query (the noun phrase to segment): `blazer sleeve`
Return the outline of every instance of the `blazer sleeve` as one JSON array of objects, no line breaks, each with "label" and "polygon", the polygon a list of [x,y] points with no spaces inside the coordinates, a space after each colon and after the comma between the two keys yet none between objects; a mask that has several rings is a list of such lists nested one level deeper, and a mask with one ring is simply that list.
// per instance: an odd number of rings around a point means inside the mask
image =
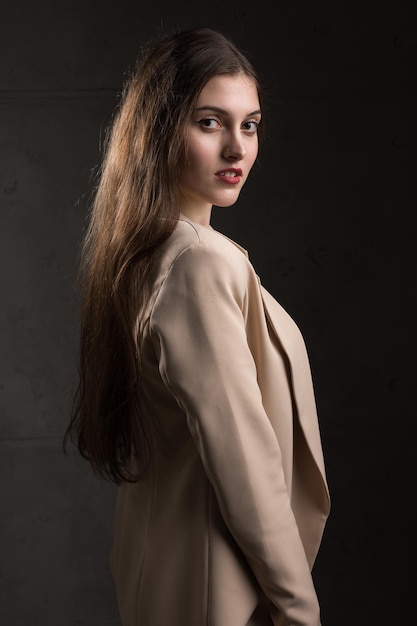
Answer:
[{"label": "blazer sleeve", "polygon": [[320,626],[318,602],[310,570],[287,492],[278,441],[263,406],[254,359],[247,342],[245,320],[250,262],[239,252],[233,254],[220,248],[215,249],[203,241],[191,245],[176,258],[160,290],[150,318],[150,327],[159,355],[161,377],[187,416],[188,425],[217,498],[225,522],[245,556],[262,589],[278,609],[274,618],[275,626]]}]

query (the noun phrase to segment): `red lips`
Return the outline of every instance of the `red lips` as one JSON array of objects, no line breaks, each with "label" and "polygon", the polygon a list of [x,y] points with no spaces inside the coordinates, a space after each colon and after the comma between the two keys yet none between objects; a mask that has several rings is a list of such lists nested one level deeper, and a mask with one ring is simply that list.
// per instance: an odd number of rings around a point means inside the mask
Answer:
[{"label": "red lips", "polygon": [[215,175],[218,180],[227,184],[237,184],[241,181],[242,171],[240,168],[225,168],[225,169],[218,171]]}]

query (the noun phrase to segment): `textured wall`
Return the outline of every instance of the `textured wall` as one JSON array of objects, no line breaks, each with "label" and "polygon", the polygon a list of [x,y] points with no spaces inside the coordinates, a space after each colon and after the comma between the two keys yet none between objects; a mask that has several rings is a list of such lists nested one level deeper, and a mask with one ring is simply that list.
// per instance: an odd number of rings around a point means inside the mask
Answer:
[{"label": "textured wall", "polygon": [[399,2],[371,3],[282,1],[271,15],[270,3],[244,0],[204,5],[193,2],[162,3],[80,1],[67,2],[7,0],[2,5],[0,32],[1,332],[0,411],[0,621],[6,626],[115,626],[119,624],[108,566],[115,488],[96,479],[83,461],[61,454],[61,437],[68,420],[75,379],[77,336],[75,273],[93,172],[98,159],[100,137],[111,115],[125,70],[132,64],[140,45],[159,28],[203,24],[222,29],[252,56],[268,88],[267,137],[253,174],[236,207],[215,210],[213,224],[246,247],[262,280],[301,326],[311,355],[333,506],[314,574],[322,605],[324,626],[411,624],[411,541],[415,549],[411,504],[412,456],[410,430],[417,411],[411,392],[415,371],[415,236],[411,217],[415,179],[415,138],[411,123],[416,107],[411,59],[415,51],[411,19]]}]

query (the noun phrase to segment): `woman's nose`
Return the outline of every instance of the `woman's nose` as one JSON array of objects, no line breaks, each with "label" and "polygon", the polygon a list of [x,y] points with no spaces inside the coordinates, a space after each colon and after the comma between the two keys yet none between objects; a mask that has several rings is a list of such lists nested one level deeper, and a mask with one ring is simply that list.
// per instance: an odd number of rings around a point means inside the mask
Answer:
[{"label": "woman's nose", "polygon": [[240,133],[229,133],[225,142],[223,153],[224,157],[229,160],[241,160],[245,156],[246,152],[245,146],[242,138]]}]

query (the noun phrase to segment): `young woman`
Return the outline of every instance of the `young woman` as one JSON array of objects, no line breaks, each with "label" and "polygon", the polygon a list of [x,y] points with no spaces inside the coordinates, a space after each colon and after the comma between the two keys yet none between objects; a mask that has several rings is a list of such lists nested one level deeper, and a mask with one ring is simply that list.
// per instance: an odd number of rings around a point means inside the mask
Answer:
[{"label": "young woman", "polygon": [[321,613],[311,574],[329,510],[329,499],[310,369],[303,339],[295,323],[261,284],[245,250],[210,226],[211,208],[234,205],[257,157],[262,111],[261,87],[251,63],[225,36],[205,27],[169,34],[145,50],[128,82],[109,134],[83,251],[80,380],[72,419],[67,431],[97,473],[119,484],[111,564],[123,626],[319,626]]}]

